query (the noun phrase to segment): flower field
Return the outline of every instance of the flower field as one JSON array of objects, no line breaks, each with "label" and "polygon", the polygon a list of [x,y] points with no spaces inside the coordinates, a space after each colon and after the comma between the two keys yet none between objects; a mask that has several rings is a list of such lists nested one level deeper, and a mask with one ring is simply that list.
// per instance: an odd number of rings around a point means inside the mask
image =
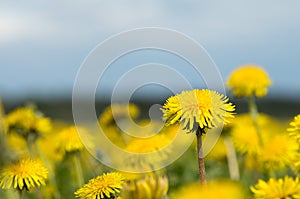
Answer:
[{"label": "flower field", "polygon": [[[262,67],[254,65],[244,65],[233,71],[224,84],[228,90],[228,96],[209,89],[200,88],[184,91],[166,99],[161,108],[161,120],[151,121],[143,116],[142,108],[133,103],[125,104],[112,104],[104,108],[97,116],[97,123],[108,140],[119,149],[126,152],[129,156],[123,157],[114,152],[107,155],[102,153],[102,144],[96,134],[89,129],[71,122],[48,117],[46,112],[41,112],[35,104],[27,104],[8,112],[1,103],[0,108],[0,198],[49,199],[81,198],[86,199],[171,199],[187,198],[191,199],[208,198],[241,199],[245,198],[264,199],[283,199],[300,198],[300,184],[299,180],[300,166],[300,115],[291,115],[284,119],[279,115],[275,117],[260,111],[256,101],[265,98],[272,83],[268,73]],[[211,134],[219,136],[207,155],[203,150]],[[187,144],[186,138],[193,139],[184,152],[170,164],[165,163]],[[247,110],[241,114],[238,105],[233,104],[235,99],[243,100],[247,105]],[[102,159],[120,167],[112,168],[103,163]],[[175,146],[174,140],[180,137]]]}]

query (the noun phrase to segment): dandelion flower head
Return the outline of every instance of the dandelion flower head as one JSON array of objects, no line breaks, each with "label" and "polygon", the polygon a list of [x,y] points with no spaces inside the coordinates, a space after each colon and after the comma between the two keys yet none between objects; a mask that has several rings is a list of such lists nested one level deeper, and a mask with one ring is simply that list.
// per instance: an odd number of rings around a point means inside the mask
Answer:
[{"label": "dandelion flower head", "polygon": [[254,195],[254,199],[263,199],[267,198],[272,199],[277,199],[281,198],[283,199],[296,198],[300,198],[300,185],[299,180],[298,178],[294,179],[288,176],[283,177],[285,178],[276,179],[272,178],[267,181],[259,180],[258,182],[255,186],[251,186],[250,188]]},{"label": "dandelion flower head", "polygon": [[[246,153],[252,155],[256,155],[260,152],[261,148],[258,134],[250,114],[240,114],[235,117],[235,119],[232,123],[230,131],[231,138],[238,152],[242,153]],[[268,140],[275,135],[273,134],[281,133],[280,129],[281,129],[276,120],[269,116],[264,114],[259,114],[257,118],[258,128],[259,126],[262,140],[263,144],[266,140]]]},{"label": "dandelion flower head", "polygon": [[196,89],[195,90],[185,91],[172,97],[168,98],[162,108],[163,114],[163,118],[167,126],[179,122],[183,124],[183,128],[189,132],[195,132],[198,128],[202,129],[215,127],[219,124],[228,122],[227,118],[233,117],[233,112],[235,108],[233,104],[229,102],[229,99],[225,95],[217,93],[218,92],[205,89],[202,90]]},{"label": "dandelion flower head", "polygon": [[162,198],[166,198],[166,197],[169,185],[167,176],[162,174],[144,173],[140,178],[129,180],[127,180],[123,187],[121,195],[121,198],[126,199],[145,199]]},{"label": "dandelion flower head", "polygon": [[116,121],[116,120],[127,119],[131,118],[134,119],[139,115],[139,110],[137,106],[133,104],[112,104],[112,105],[107,107],[100,116],[99,118],[99,122],[101,125],[108,126],[115,125]]},{"label": "dandelion flower head", "polygon": [[47,179],[48,175],[48,170],[43,165],[40,161],[27,158],[28,159],[23,159],[19,161],[15,164],[9,165],[2,170],[0,177],[0,187],[3,189],[8,189],[12,187],[15,189],[22,190],[30,190],[34,187],[38,187],[42,185],[45,185],[45,180]]},{"label": "dandelion flower head", "polygon": [[203,198],[211,199],[218,198],[226,199],[241,198],[245,198],[245,194],[243,189],[241,185],[237,183],[229,181],[225,181],[219,180],[221,181],[215,181],[210,183],[206,186],[201,186],[201,184],[199,183],[194,183],[187,185],[185,185],[178,190],[173,193],[171,193],[171,195],[170,199],[179,199],[183,198],[196,199]]},{"label": "dandelion flower head", "polygon": [[119,173],[117,172],[110,172],[112,173],[107,173],[92,179],[86,184],[81,188],[79,189],[74,193],[76,197],[83,199],[116,199],[119,195],[123,185],[125,181],[124,177]]},{"label": "dandelion flower head", "polygon": [[296,116],[295,116],[293,121],[291,122],[290,123],[290,127],[286,130],[289,131],[289,135],[295,139],[296,139],[299,144],[300,144],[300,114]]},{"label": "dandelion flower head", "polygon": [[281,135],[275,135],[274,137],[270,137],[270,139],[265,143],[264,144],[258,157],[258,161],[262,163],[266,169],[274,170],[275,169],[282,169],[288,166],[293,159],[293,158],[297,156],[298,152],[298,145],[294,140],[290,139],[287,135],[283,134]]},{"label": "dandelion flower head", "polygon": [[7,115],[4,121],[7,132],[14,132],[19,134],[25,137],[27,137],[29,133],[44,134],[50,132],[51,128],[52,128],[51,123],[49,118],[44,117],[40,114],[34,111],[32,108],[28,107],[22,107],[13,111]]},{"label": "dandelion flower head", "polygon": [[[88,142],[89,135],[86,130],[80,127],[73,126],[69,126],[62,129],[58,136],[59,136],[58,142],[57,143],[57,147],[58,151],[60,151],[64,153],[67,152],[71,152],[80,151],[84,149],[85,147],[82,142],[80,137],[78,133],[81,132],[79,133],[85,136],[83,136]],[[87,144],[91,145],[92,147],[92,143],[87,142]]]},{"label": "dandelion flower head", "polygon": [[247,65],[240,67],[233,71],[229,77],[227,82],[227,86],[231,89],[234,95],[238,97],[245,97],[249,96],[254,95],[257,97],[264,97],[267,93],[267,88],[271,85],[271,81],[268,76],[268,75],[261,67],[254,65]]}]

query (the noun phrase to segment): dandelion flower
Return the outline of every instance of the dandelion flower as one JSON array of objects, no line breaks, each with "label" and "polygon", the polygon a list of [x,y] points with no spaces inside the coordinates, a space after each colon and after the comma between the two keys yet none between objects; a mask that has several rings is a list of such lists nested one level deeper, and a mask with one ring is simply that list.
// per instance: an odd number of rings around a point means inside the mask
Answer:
[{"label": "dandelion flower", "polygon": [[261,150],[260,155],[259,153],[258,160],[268,169],[281,169],[288,166],[293,158],[297,156],[298,150],[298,145],[295,141],[290,139],[287,135],[276,135],[268,140],[264,145]]},{"label": "dandelion flower", "polygon": [[150,155],[146,156],[129,156],[129,159],[126,161],[129,165],[134,166],[140,168],[140,167],[144,168],[152,166],[158,164],[167,159],[171,153],[171,150],[167,148],[168,149],[161,150],[168,145],[171,141],[166,135],[162,134],[157,134],[157,135],[147,138],[135,138],[130,141],[125,149],[125,150],[130,152],[143,154],[152,153],[150,157]]},{"label": "dandelion flower", "polygon": [[262,68],[255,65],[246,65],[234,70],[228,79],[227,84],[227,85],[232,91],[235,96],[240,97],[246,97],[254,95],[257,97],[264,97],[267,93],[267,88],[271,85],[271,81],[268,76],[268,75]]},{"label": "dandelion flower", "polygon": [[42,115],[38,113],[35,112],[32,108],[26,107],[16,109],[7,115],[4,121],[7,132],[13,132],[18,134],[26,138],[30,135],[35,135],[35,138],[46,133],[50,132],[52,126],[49,118],[42,117]]},{"label": "dandelion flower", "polygon": [[254,194],[254,198],[257,199],[266,199],[264,198],[273,199],[277,199],[281,198],[283,199],[296,198],[300,198],[300,185],[299,180],[297,177],[295,180],[288,176],[283,177],[285,178],[276,179],[272,178],[268,180],[268,182],[262,181],[264,180],[259,180],[257,184],[254,186],[249,187]]},{"label": "dandelion flower", "polygon": [[287,130],[289,131],[289,135],[297,140],[298,143],[300,143],[300,114],[296,116],[295,116],[293,121],[290,123],[290,127]]},{"label": "dandelion flower", "polygon": [[112,104],[112,105],[106,108],[100,116],[99,118],[99,122],[101,125],[108,126],[114,125],[116,124],[116,120],[127,119],[130,117],[134,119],[139,115],[139,110],[137,106],[133,104]]},{"label": "dandelion flower", "polygon": [[[85,147],[82,142],[80,137],[79,136],[78,132],[80,132],[87,141],[89,141],[89,135],[85,129],[78,127],[74,126],[70,126],[63,129],[62,129],[58,136],[59,136],[59,138],[57,144],[57,149],[63,153],[70,152],[80,151],[84,149]],[[88,143],[90,142],[86,143],[92,145],[92,143]]]},{"label": "dandelion flower", "polygon": [[81,188],[77,190],[74,194],[78,197],[82,199],[115,199],[119,196],[120,192],[121,189],[125,179],[124,178],[120,173],[116,172],[111,172],[113,173],[107,173],[92,179],[86,184]]},{"label": "dandelion flower", "polygon": [[[250,114],[241,114],[236,116],[234,121],[232,123],[230,131],[232,140],[238,152],[242,153],[246,153],[252,155],[256,155],[260,152],[261,148],[259,136],[252,119]],[[276,134],[276,135],[281,133],[281,128],[277,121],[271,117],[267,115],[263,114],[259,114],[257,117],[257,124],[261,131],[261,138],[262,138],[261,142],[264,143]]]},{"label": "dandelion flower", "polygon": [[202,186],[198,183],[194,183],[186,185],[185,185],[178,190],[172,193],[170,199],[180,199],[184,198],[193,199],[205,198],[210,199],[218,198],[227,199],[235,199],[246,198],[245,193],[241,185],[237,183],[230,181],[215,181],[210,183],[206,186]]},{"label": "dandelion flower", "polygon": [[216,127],[218,123],[228,123],[228,118],[233,117],[234,105],[228,102],[230,100],[224,95],[220,94],[215,91],[205,89],[201,90],[196,89],[189,91],[185,91],[172,97],[168,98],[162,109],[163,113],[163,118],[165,121],[167,126],[178,122],[183,123],[183,128],[189,132],[195,132],[198,128],[202,129]]},{"label": "dandelion flower", "polygon": [[38,187],[42,185],[45,185],[45,180],[47,179],[48,175],[48,170],[43,166],[41,162],[34,160],[27,158],[29,159],[23,159],[16,163],[17,164],[10,165],[4,168],[0,176],[0,187],[3,189],[8,189],[12,187],[15,189],[22,190],[29,190],[36,186]]},{"label": "dandelion flower", "polygon": [[138,178],[137,174],[130,174],[134,176],[132,178],[129,174],[130,181],[127,177],[126,183],[123,186],[121,197],[123,199],[142,199],[165,198],[167,194],[168,188],[169,186],[168,179],[165,174],[160,174],[146,173],[148,174],[142,176]]}]

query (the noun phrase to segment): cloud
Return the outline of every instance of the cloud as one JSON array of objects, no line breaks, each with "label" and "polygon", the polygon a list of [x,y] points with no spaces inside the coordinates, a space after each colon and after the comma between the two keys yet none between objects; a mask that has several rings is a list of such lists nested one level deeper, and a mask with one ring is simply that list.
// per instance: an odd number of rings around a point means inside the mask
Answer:
[{"label": "cloud", "polygon": [[34,13],[22,12],[5,11],[0,13],[0,43],[11,42],[18,42],[26,40],[31,40],[36,39],[34,40],[44,39],[51,35],[57,34],[57,29],[54,23],[40,16],[35,15]]}]

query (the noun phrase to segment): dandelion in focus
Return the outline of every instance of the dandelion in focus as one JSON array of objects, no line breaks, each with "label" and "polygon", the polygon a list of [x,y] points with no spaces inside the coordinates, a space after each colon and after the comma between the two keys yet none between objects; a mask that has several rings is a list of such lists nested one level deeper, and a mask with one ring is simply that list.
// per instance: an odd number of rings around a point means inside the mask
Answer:
[{"label": "dandelion in focus", "polygon": [[116,172],[111,172],[113,173],[107,173],[92,179],[86,184],[81,188],[79,189],[74,193],[76,197],[83,199],[115,199],[119,196],[121,188],[124,183],[124,178],[120,173]]},{"label": "dandelion in focus", "polygon": [[43,165],[40,161],[34,160],[28,158],[26,159],[22,159],[15,164],[9,165],[4,168],[1,173],[0,178],[0,187],[3,189],[9,189],[12,187],[20,191],[26,190],[28,191],[35,187],[40,187],[41,185],[45,185],[45,182],[48,177],[48,170]]},{"label": "dandelion in focus", "polygon": [[228,118],[233,117],[233,112],[235,109],[233,104],[229,102],[228,103],[229,99],[224,95],[220,94],[215,91],[211,91],[206,89],[200,90],[196,89],[189,91],[184,91],[181,93],[171,97],[167,99],[166,103],[162,107],[163,114],[163,118],[167,126],[178,122],[183,123],[183,128],[189,132],[194,132],[198,130],[198,126],[201,129],[216,127],[220,123],[228,123]]},{"label": "dandelion in focus", "polygon": [[246,65],[238,68],[234,71],[231,74],[228,79],[227,84],[227,85],[231,90],[235,96],[240,97],[248,97],[253,95],[257,97],[263,97],[267,94],[268,88],[271,84],[271,80],[269,78],[267,73],[261,67],[254,65]]},{"label": "dandelion in focus", "polygon": [[181,123],[184,129],[188,132],[196,132],[197,142],[198,163],[199,167],[200,177],[202,184],[206,184],[206,178],[202,145],[202,135],[207,132],[205,131],[209,128],[217,127],[218,125],[223,124],[228,122],[228,118],[232,118],[235,107],[229,100],[225,95],[220,94],[215,91],[204,89],[202,90],[197,89],[189,91],[185,91],[172,97],[168,98],[162,108],[163,114],[163,118],[167,126],[177,123]]},{"label": "dandelion in focus", "polygon": [[281,198],[285,199],[294,198],[300,198],[300,185],[299,180],[298,178],[294,179],[288,176],[283,177],[285,178],[276,179],[272,178],[267,181],[259,180],[257,184],[255,186],[251,186],[250,188],[254,195],[254,199],[262,199],[266,198],[271,199],[277,199]]}]

